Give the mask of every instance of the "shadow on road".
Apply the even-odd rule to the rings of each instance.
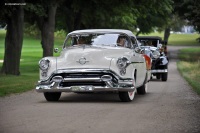
[[[148,93],[144,95],[138,95],[136,92],[135,97],[132,102],[121,102],[121,100],[119,98],[118,93],[62,93],[62,95],[59,101],[53,102],[49,102],[44,99],[43,101],[39,101],[39,103],[107,103],[124,104],[134,104],[136,102],[140,99],[147,96],[148,95],[150,94]]]

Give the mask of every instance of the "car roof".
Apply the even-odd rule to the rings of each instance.
[[[91,33],[121,33],[129,35],[127,36],[132,36],[136,37],[130,30],[118,29],[88,29],[84,30],[77,30],[69,33],[68,35],[74,34],[78,34]]]
[[[137,36],[137,39],[147,39],[152,40],[157,39],[158,40],[162,40],[162,38],[158,36]]]

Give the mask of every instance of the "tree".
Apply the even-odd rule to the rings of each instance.
[[[43,50],[43,57],[50,56],[54,55],[53,54],[54,39],[55,21],[55,17],[58,4],[59,3],[55,1],[57,0],[37,0],[39,1],[34,1],[34,3],[29,2],[26,7],[26,13],[29,14],[26,18],[26,20],[30,23],[36,22],[41,32],[41,43]],[[34,20],[36,21],[33,21]]]
[[[199,11],[200,7],[200,3],[199,0],[182,0],[177,7],[177,11],[181,17],[189,21],[189,24],[193,25],[198,32],[200,32],[200,9]]]
[[[169,17],[172,12],[173,8],[172,6],[173,2],[172,0],[161,0],[163,1],[158,0],[150,1],[143,0],[139,1],[136,1],[135,5],[136,4],[140,6],[137,8],[139,13],[137,17],[137,23],[136,27],[137,27],[140,29],[137,34],[138,35],[141,33],[148,33],[152,32],[155,27],[163,27],[167,22]]]
[[[24,10],[22,5],[5,5],[5,3],[9,3],[11,1],[4,1],[6,2],[2,4],[4,4],[0,10],[1,14],[0,17],[1,21],[0,23],[6,23],[7,25],[7,30],[5,40],[5,50],[3,66],[2,65],[1,73],[7,74],[20,75],[20,63],[21,53],[23,41],[23,30],[24,14]],[[24,0],[17,0],[14,2],[19,3],[24,3]]]
[[[179,16],[175,10],[170,16],[171,16],[168,20],[166,24],[165,26],[164,24],[164,41],[167,42],[168,42],[168,39],[170,35],[170,32],[171,30],[176,31],[180,31],[182,27],[186,24],[186,21]]]
[[[165,17],[165,22],[162,26],[158,28],[159,31],[163,31],[164,29],[164,39],[163,39],[167,44],[170,34],[170,32],[171,30],[176,31],[181,29],[184,24],[185,26],[185,20],[178,15],[178,10],[180,9],[178,9],[180,5],[183,2],[180,0],[173,0],[172,7],[173,11],[172,9],[171,12],[168,16]]]
[[[131,28],[134,23],[135,23],[135,19],[131,12],[132,9],[130,3],[133,1],[126,1],[126,2],[119,0],[102,1],[96,0],[86,0],[82,1],[78,0],[68,0],[63,3],[58,10],[57,19],[58,20],[56,26],[60,29],[64,28],[67,32],[80,29],[103,28],[122,28],[127,29]]]
[[[134,31],[137,27],[141,29],[139,33],[147,33],[151,32],[153,28],[157,26],[161,26],[166,23],[165,21],[167,17],[168,17],[172,10],[172,0],[165,0],[161,1],[157,0],[129,0],[125,1],[121,0],[111,0],[107,1],[91,0],[86,0],[82,1],[78,0],[69,0],[64,2],[58,10],[57,21],[58,19],[57,26],[62,29],[62,26],[68,32],[75,30],[81,29],[102,28],[107,28],[128,29]]]

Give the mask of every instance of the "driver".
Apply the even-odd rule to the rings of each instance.
[[[118,47],[119,46],[124,47],[125,45],[126,40],[125,37],[121,36],[119,36],[117,40]]]
[[[78,37],[77,44],[77,45],[81,45],[86,43],[85,42],[84,38],[80,37],[79,39]]]
[[[152,41],[148,41],[148,46],[154,47],[153,46]]]

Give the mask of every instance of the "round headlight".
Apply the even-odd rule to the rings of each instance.
[[[49,62],[51,62],[47,59],[43,59],[39,61],[39,66],[41,70],[47,70],[49,67]]]
[[[152,53],[153,58],[157,59],[158,58],[160,57],[160,52],[156,50]]]
[[[126,67],[127,65],[127,59],[125,58],[119,58],[117,61],[117,65],[119,69],[122,69]]]

